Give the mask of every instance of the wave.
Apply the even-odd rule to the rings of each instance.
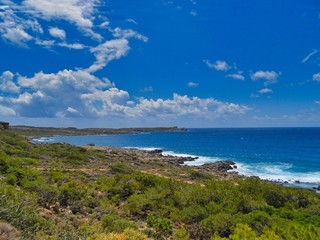
[[[292,184],[306,183],[315,184],[320,184],[320,172],[293,172],[289,170],[294,166],[287,163],[262,163],[250,164],[236,163],[237,167],[237,172],[242,175],[249,176],[257,176],[262,179],[279,182],[284,182]]]
[[[32,142],[37,143],[51,143],[55,142],[55,139],[53,138],[43,137],[38,138],[32,139]]]
[[[309,172],[305,173],[299,172],[290,172],[294,165],[287,163],[283,163],[279,162],[275,163],[274,162],[264,163],[255,163],[251,164],[239,162],[235,160],[237,169],[230,171],[237,171],[240,175],[249,176],[257,176],[261,179],[268,180],[276,182],[292,184],[296,186],[300,185],[301,187],[305,184],[309,185],[320,184],[320,172]],[[189,154],[177,153],[173,151],[164,151],[162,154],[165,156],[172,155],[170,156],[185,157],[189,157],[198,158],[194,161],[189,161],[185,163],[185,165],[192,166],[197,166],[212,162],[223,161],[228,160],[223,158],[217,157],[211,157],[195,155]],[[151,150],[160,149],[158,148],[140,148],[138,149]]]
[[[224,159],[216,157],[210,157],[194,155],[188,154],[176,153],[172,151],[164,151],[162,154],[162,155],[167,156],[187,157],[198,158],[193,161],[189,161],[185,162],[185,165],[192,166],[197,166],[202,165],[206,163],[221,161],[225,160]]]

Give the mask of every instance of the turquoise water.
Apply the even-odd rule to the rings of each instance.
[[[44,141],[52,141],[63,142],[78,145],[83,145],[91,143],[100,146],[133,147],[144,149],[148,149],[161,148],[165,154],[198,156],[199,160],[187,164],[197,165],[218,160],[232,160],[236,162],[238,167],[237,171],[241,174],[252,176],[259,176],[260,178],[291,183],[303,187],[310,187],[320,185],[320,128],[248,128],[246,129],[190,129],[186,132],[165,132],[136,134],[114,135],[84,136],[64,136],[51,138]]]

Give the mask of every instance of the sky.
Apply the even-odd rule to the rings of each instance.
[[[168,0],[0,0],[0,121],[8,121],[13,125],[52,126],[59,127],[150,127],[154,126],[205,127],[320,127],[320,1],[314,0]]]

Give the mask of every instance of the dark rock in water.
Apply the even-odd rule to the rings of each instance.
[[[300,181],[298,180],[296,180],[295,183],[300,184]]]
[[[0,130],[5,130],[9,129],[9,123],[8,122],[4,122],[0,121]]]
[[[173,157],[165,161],[173,163],[177,165],[181,165],[188,161],[194,161],[198,158],[196,157],[180,157],[170,156]]]
[[[257,179],[261,179],[257,176],[250,176],[250,178]]]
[[[207,163],[203,165],[198,167],[199,168],[207,171],[214,172],[227,172],[228,170],[232,170],[235,163],[232,161],[219,161],[217,162],[211,163]]]
[[[318,191],[320,191],[320,184],[317,188]]]
[[[89,144],[86,145],[88,146],[95,146],[95,144],[91,143]]]
[[[149,151],[149,153],[156,154],[161,154],[163,151],[160,149],[157,149]]]

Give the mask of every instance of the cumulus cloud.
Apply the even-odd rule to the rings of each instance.
[[[4,92],[11,93],[18,93],[20,92],[20,88],[15,84],[13,80],[14,80],[14,75],[13,73],[9,71],[4,71],[0,77],[0,90]]]
[[[61,40],[64,40],[66,37],[66,32],[62,29],[55,27],[51,27],[49,30],[50,35],[55,38],[57,38]]]
[[[233,74],[229,74],[225,77],[231,78],[237,80],[241,80],[241,81],[245,80],[245,78],[240,71],[239,73]]]
[[[190,87],[196,87],[200,84],[193,82],[189,82],[188,85]]]
[[[203,60],[203,61],[209,68],[214,69],[218,71],[229,71],[227,70],[231,69],[231,67],[226,61],[218,60],[214,63],[212,63],[207,59]]]
[[[320,72],[315,74],[314,74],[312,78],[315,82],[316,81],[320,82]]]
[[[144,119],[149,116],[159,117],[168,117],[175,118],[181,116],[206,117],[216,118],[231,114],[242,115],[251,109],[246,106],[233,103],[222,102],[212,98],[204,98],[184,96],[175,93],[171,99],[160,99],[132,98],[127,91],[116,88],[108,79],[100,79],[85,71],[81,70],[74,71],[70,70],[64,70],[56,73],[47,74],[42,72],[37,73],[32,77],[26,77],[18,74],[14,75],[8,72],[2,74],[6,80],[6,84],[17,82],[15,86],[20,89],[20,93],[15,89],[16,93],[5,97],[0,97],[0,101],[2,114],[17,114],[22,117],[46,117],[50,118],[59,117],[77,117],[81,116],[92,117],[119,117],[140,119]]]
[[[81,99],[85,104],[89,112],[97,116],[113,116],[126,115],[130,113],[130,108],[127,103],[129,99],[129,93],[125,91],[115,88],[111,88],[104,91],[97,91],[90,93],[81,95]]]
[[[163,99],[151,100],[142,98],[138,101],[140,101],[136,106],[136,112],[143,115],[152,116],[180,116],[187,115],[212,117],[213,118],[220,117],[226,115],[232,114],[241,115],[245,113],[251,109],[249,107],[232,103],[227,103],[223,102],[210,98],[202,99],[198,97],[194,97],[182,96],[178,94],[174,94],[172,99]]]
[[[251,79],[254,81],[258,80],[262,80],[265,81],[264,84],[266,86],[277,82],[278,78],[280,75],[281,74],[274,71],[260,71],[262,70],[255,72],[251,74]]]

